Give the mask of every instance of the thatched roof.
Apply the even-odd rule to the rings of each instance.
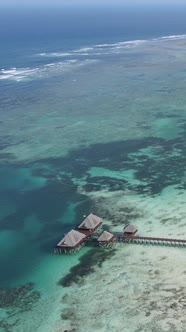
[[[113,234],[107,231],[105,231],[99,236],[98,241],[99,242],[106,242],[111,240],[114,236]]]
[[[82,242],[82,240],[87,236],[75,230],[72,230],[66,234],[57,245],[57,246],[64,247],[74,247],[80,243]]]
[[[129,224],[125,226],[123,230],[124,232],[125,234],[125,232],[128,233],[132,233],[133,234],[137,232],[138,230],[136,226],[132,224]]]
[[[102,220],[101,218],[93,214],[89,214],[86,218],[78,227],[78,229],[85,229],[92,230],[96,228],[101,224]]]

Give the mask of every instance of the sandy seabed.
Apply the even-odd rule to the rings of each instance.
[[[0,321],[3,332],[66,332],[107,332],[119,331],[130,332],[175,332],[186,331],[185,311],[186,301],[186,283],[185,248],[119,244],[111,251],[112,255],[102,262],[95,262],[86,275],[82,274],[66,287],[57,284],[60,279],[69,275],[69,271],[80,262],[89,250],[88,246],[74,256],[54,256],[52,252],[53,246],[67,230],[77,224],[86,213],[94,212],[104,219],[104,223],[110,231],[121,232],[125,223],[132,222],[139,228],[139,235],[179,238],[186,238],[186,203],[185,142],[186,114],[185,83],[185,37],[181,41],[154,41],[126,51],[118,57],[110,59],[103,59],[83,69],[79,68],[68,74],[51,77],[41,83],[34,81],[5,85],[4,92],[0,97],[2,105],[0,143],[1,185],[0,192],[1,196],[1,266],[5,284],[8,278],[8,287],[13,287],[12,292],[2,293],[10,295],[8,304],[1,296]],[[25,303],[25,296],[17,297],[17,285],[21,285],[21,291],[29,282],[33,282],[33,289],[36,299],[31,296],[32,306],[28,305],[27,311],[20,305],[18,314],[16,310],[21,300]],[[11,265],[7,263],[11,256]],[[26,300],[30,299],[29,291]]]
[[[72,286],[63,298],[64,309],[63,316],[67,319],[64,323],[64,327],[57,328],[58,332],[71,331],[98,331],[102,332],[109,331],[128,331],[132,332],[149,331],[184,331],[186,327],[185,311],[186,303],[186,277],[185,248],[156,247],[148,245],[117,244],[113,256],[102,264],[101,268],[97,267],[95,272],[84,278],[81,284]],[[125,208],[130,206],[132,215],[136,211],[140,211],[141,215],[135,222],[139,229],[139,235],[163,236],[181,238],[186,238],[185,202],[186,198],[185,192],[180,192],[173,187],[165,189],[162,194],[155,197],[124,196],[122,192],[112,193],[105,192],[93,194],[98,210],[113,217],[112,221],[116,223],[120,220],[120,226],[110,226],[110,229],[119,231],[122,227],[122,216],[125,220]]]

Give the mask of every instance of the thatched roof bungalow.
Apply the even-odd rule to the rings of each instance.
[[[136,226],[132,224],[129,224],[125,226],[123,230],[125,236],[126,235],[132,236],[136,234],[138,230]]]
[[[66,249],[68,250],[75,249],[81,245],[86,237],[86,235],[79,232],[75,230],[71,230],[65,235],[57,245],[58,248]]]
[[[102,218],[99,217],[93,214],[89,214],[77,228],[77,229],[81,230],[85,230],[94,231],[102,224]]]
[[[98,241],[99,242],[106,242],[111,241],[114,237],[115,236],[111,233],[107,231],[105,231],[99,236]]]
[[[113,242],[115,238],[115,236],[111,233],[107,231],[105,231],[98,237],[97,241],[98,241],[100,246],[105,247],[110,247]]]

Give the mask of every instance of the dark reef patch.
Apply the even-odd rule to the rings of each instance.
[[[12,164],[13,160],[14,161],[16,162],[16,158],[15,157],[12,153],[2,152],[1,150],[0,155],[0,165],[7,165]]]
[[[86,191],[100,190],[107,189],[110,191],[124,190],[126,189],[127,181],[122,179],[118,179],[105,176],[98,177],[92,177],[88,176],[86,179],[87,183],[84,187]],[[93,190],[90,189],[92,189],[91,186],[93,186]]]
[[[65,287],[69,287],[75,283],[79,285],[81,285],[82,282],[84,277],[94,272],[95,270],[95,266],[101,267],[104,261],[108,259],[114,255],[116,251],[114,248],[112,251],[104,251],[96,248],[90,250],[84,255],[80,258],[79,263],[79,264],[71,268],[69,273],[58,281],[58,285]]]
[[[33,221],[27,217],[34,216],[39,223],[40,230],[36,230],[36,234],[24,235],[28,248],[28,257],[32,258],[32,269],[34,262],[30,248],[38,248],[38,243],[40,252],[44,251],[45,253],[52,252],[53,247],[64,233],[81,221],[84,215],[88,215],[90,211],[112,221],[114,225],[121,224],[121,214],[127,223],[141,217],[141,212],[137,211],[121,211],[114,218],[105,211],[99,210],[99,206],[95,206],[93,201],[84,194],[84,190],[88,192],[100,191],[105,189],[112,192],[119,190],[123,191],[124,195],[128,193],[136,193],[148,195],[155,195],[161,193],[162,190],[169,185],[176,185],[181,189],[185,189],[186,183],[184,179],[186,160],[185,130],[182,136],[173,140],[167,140],[159,138],[150,137],[143,139],[114,142],[103,144],[97,144],[70,152],[67,156],[59,158],[51,158],[20,166],[12,166],[16,174],[16,167],[20,176],[20,167],[27,167],[31,169],[34,176],[43,176],[46,180],[46,185],[38,189],[27,190],[24,182],[24,190],[9,188],[0,193],[0,199],[2,203],[6,199],[9,205],[16,206],[16,212],[11,212],[0,220],[0,230],[25,231],[25,223],[27,229],[28,223]],[[19,261],[14,252],[14,259],[17,259],[19,264],[15,270],[15,279],[19,269],[21,274],[28,273],[29,267],[27,263]],[[101,167],[103,176],[90,176],[90,170],[93,167]],[[4,272],[3,276],[10,275],[9,268],[2,255],[1,258],[2,268]],[[129,177],[116,174],[114,179],[114,171],[129,171]],[[74,209],[68,221],[68,211],[71,203],[74,203]],[[78,281],[78,276],[76,279],[72,270],[68,279]],[[112,170],[113,177],[106,176],[108,170]],[[68,286],[67,278],[61,282]],[[80,275],[81,280],[81,268],[76,269]],[[17,248],[16,254],[20,255],[19,248]],[[84,259],[80,265],[86,265]],[[92,263],[88,268],[91,272]],[[104,176],[104,168],[107,170]],[[86,267],[82,274],[86,273]]]
[[[131,206],[126,205],[121,207],[117,209],[117,212],[114,211],[114,215],[112,209],[107,208],[107,199],[105,200],[101,198],[100,198],[96,200],[95,207],[97,214],[102,216],[103,219],[106,219],[111,221],[113,226],[117,226],[123,224],[133,223],[136,220],[143,218],[143,211],[141,211],[133,205]],[[108,229],[104,229],[109,231],[109,227]]]
[[[76,150],[71,151],[66,157],[58,158],[51,158],[45,159],[41,161],[43,164],[47,164],[56,171],[60,172],[71,173],[71,176],[77,178],[83,176],[90,167],[105,167],[113,170],[128,169],[131,162],[129,155],[131,153],[137,152],[142,149],[157,143],[159,140],[152,138],[148,138],[141,140],[130,140],[115,142],[95,144],[88,147]]]
[[[41,295],[39,291],[34,290],[34,285],[33,283],[29,283],[24,285],[18,286],[14,288],[0,288],[0,308],[5,310],[6,312],[6,318],[0,320],[0,330],[4,332],[12,332],[14,328],[15,327],[20,323],[20,319],[17,319],[17,314],[21,314],[25,312],[30,311],[33,307],[39,300],[41,297]]]
[[[77,179],[86,176],[86,183],[83,188],[88,192],[106,189],[110,191],[121,190],[132,190],[140,194],[146,194],[155,195],[160,193],[166,186],[178,183],[183,175],[186,162],[186,149],[184,136],[184,132],[182,137],[171,140],[166,140],[161,138],[149,137],[142,139],[134,140],[130,140],[115,142],[95,144],[89,147],[83,148],[70,152],[66,157],[46,159],[38,163],[39,174],[41,175],[41,163],[47,165],[47,172],[52,168],[53,177],[59,174],[66,174],[66,178],[70,178],[73,183],[73,178]],[[92,167],[100,167],[115,171],[128,170],[133,169],[135,172],[135,178],[142,182],[138,185],[124,179],[113,178],[105,176],[98,176],[92,177],[86,172]],[[148,148],[152,149],[152,157],[144,151]],[[177,148],[180,154],[174,152]],[[35,172],[37,175],[37,166]]]
[[[37,291],[34,290],[34,285],[33,283],[29,283],[24,285],[15,287],[16,288],[6,288],[0,289],[0,308],[6,309],[11,308],[15,308],[19,310],[20,311],[26,311],[30,310],[35,303],[40,299],[41,294]]]

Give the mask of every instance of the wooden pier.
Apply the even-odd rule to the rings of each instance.
[[[138,230],[136,226],[131,224],[126,224],[123,230],[123,233],[111,233],[106,231],[98,232],[98,228],[102,225],[102,219],[92,214],[90,214],[76,229],[69,232],[64,236],[54,249],[54,253],[72,253],[78,250],[88,242],[94,242],[98,243],[100,247],[105,248],[112,248],[116,242],[120,242],[128,244],[152,245],[159,246],[185,247],[186,247],[186,240],[182,239],[168,238],[153,237],[143,236],[137,236],[136,234]]]
[[[140,244],[154,245],[169,246],[186,247],[186,240],[182,239],[164,238],[154,237],[136,236],[125,236],[124,234],[123,234],[116,235],[116,236],[119,242],[129,243]]]

